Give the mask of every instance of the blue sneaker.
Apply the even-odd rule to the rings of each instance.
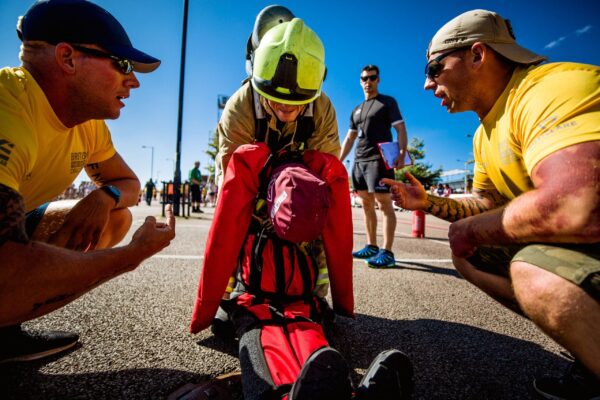
[[[352,253],[352,254],[354,258],[363,259],[368,259],[373,257],[377,255],[379,251],[379,247],[374,245],[367,244],[365,247],[359,250]]]
[[[375,268],[379,268],[394,267],[395,265],[395,258],[393,252],[384,249],[380,249],[378,253],[374,256],[370,258],[366,261],[369,267]]]

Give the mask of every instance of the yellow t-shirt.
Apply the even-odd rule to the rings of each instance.
[[[551,63],[539,66],[517,68],[505,90],[480,125],[474,137],[474,151],[475,165],[473,187],[485,190],[496,189],[508,199],[512,199],[533,188],[531,174],[537,163],[550,154],[566,147],[583,142],[600,140],[600,66],[571,63]]]
[[[112,157],[115,153],[110,134],[104,121],[96,120],[86,122],[72,128],[65,127],[55,114],[44,93],[28,71],[24,67],[14,68],[0,68],[0,183],[20,193],[24,200],[27,212],[54,198],[71,184],[86,164],[104,161]]]

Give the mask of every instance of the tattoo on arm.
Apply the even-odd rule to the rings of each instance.
[[[104,183],[103,179],[101,176],[99,169],[99,163],[91,163],[86,165],[86,169],[88,173],[92,180],[100,186]]]
[[[473,193],[473,197],[454,199],[428,195],[428,205],[425,211],[446,221],[453,222],[463,218],[470,217],[501,206],[507,203],[507,199],[503,197],[500,193],[494,190],[482,190],[474,189]]]
[[[29,241],[25,226],[25,209],[23,199],[19,193],[4,185],[0,184],[0,247],[8,240],[23,243],[28,243]]]

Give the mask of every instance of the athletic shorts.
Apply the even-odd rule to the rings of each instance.
[[[200,202],[201,200],[201,196],[200,187],[201,186],[192,184],[193,185],[190,185],[191,196],[192,198],[192,202]]]
[[[482,271],[506,277],[509,276],[509,266],[512,261],[522,261],[532,264],[570,281],[584,289],[588,294],[600,302],[600,243],[575,245],[567,244],[534,244],[523,246],[487,246],[479,248],[475,254],[467,260],[478,269]]]
[[[389,193],[389,185],[380,185],[380,180],[384,178],[394,179],[394,169],[387,169],[381,159],[377,160],[361,161],[356,161],[352,173],[352,182],[354,190],[359,191],[367,191],[370,193]]]
[[[31,238],[37,227],[41,221],[44,215],[47,208],[50,203],[49,202],[42,205],[26,214],[25,218],[26,232],[29,238]]]

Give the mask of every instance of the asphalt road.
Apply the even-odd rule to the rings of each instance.
[[[368,269],[362,260],[354,263],[356,319],[338,318],[333,342],[354,369],[353,379],[358,382],[371,360],[381,351],[394,347],[409,355],[415,368],[415,399],[532,399],[531,382],[534,376],[547,373],[560,373],[568,362],[560,355],[561,348],[541,333],[531,322],[506,310],[462,279],[452,267],[447,235],[448,223],[429,216],[426,221],[426,239],[411,238],[411,212],[397,212],[398,226],[394,246],[398,268],[383,270]],[[184,384],[201,382],[223,373],[240,370],[235,350],[215,337],[208,330],[193,336],[188,330],[207,233],[212,220],[212,208],[204,213],[177,219],[177,238],[163,252],[147,260],[134,271],[112,280],[58,311],[25,324],[29,330],[65,330],[79,332],[80,344],[66,355],[33,362],[0,365],[0,399],[163,399]],[[363,247],[365,239],[361,208],[353,208],[355,248]],[[147,215],[160,215],[160,207],[142,205],[132,209],[136,229]]]

